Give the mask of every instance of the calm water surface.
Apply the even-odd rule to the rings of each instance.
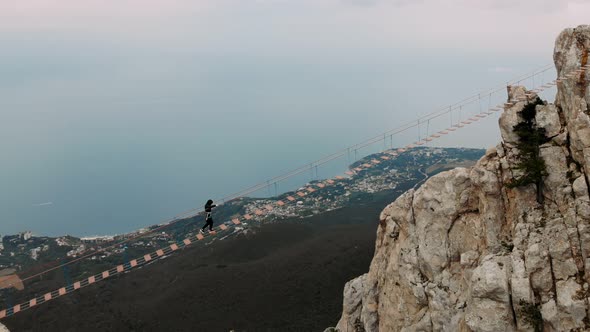
[[[234,57],[205,57],[157,58],[138,64],[128,58],[122,66],[119,60],[88,57],[75,61],[63,54],[40,58],[14,55],[0,59],[0,116],[0,233],[5,234],[26,230],[45,235],[88,235],[126,232],[161,221],[189,209],[203,205],[206,199],[220,197],[280,174],[396,126],[415,117],[500,82],[544,62],[539,60],[531,64],[527,59],[511,59],[515,73],[495,73],[487,70],[499,59],[476,57],[430,59],[426,56],[370,57],[341,60],[269,59]],[[498,140],[495,120],[468,130],[441,144],[451,146],[486,147]],[[331,176],[345,169],[344,158],[320,171],[319,177]],[[293,183],[278,186],[280,192],[313,178],[306,172]],[[393,142],[399,146],[418,137],[418,131],[413,131]],[[378,150],[384,146],[378,145],[365,153]],[[274,194],[274,189],[260,194]]]

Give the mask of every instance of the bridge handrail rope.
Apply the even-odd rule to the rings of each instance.
[[[103,272],[73,283],[66,286],[12,307],[0,311],[0,319],[10,316],[22,311],[56,298],[70,293],[94,283],[143,265],[155,259],[160,258],[173,252],[190,245],[195,239],[198,241],[202,240],[206,237],[200,233],[195,236],[186,237],[182,242],[178,242],[157,250],[151,253],[117,266]],[[558,84],[564,80],[575,77],[575,74],[583,72],[590,69],[590,65],[585,65],[578,69],[574,70],[551,82],[533,90],[522,99],[510,100],[506,103],[479,113],[467,121],[463,121],[464,124],[470,124],[493,113],[501,110],[501,106],[511,107],[518,102],[524,101],[535,96],[539,92]],[[442,137],[436,133],[397,150],[403,152],[420,145],[426,144],[436,138]],[[380,163],[380,161],[373,159],[370,164],[366,163],[354,169],[357,172],[370,168]],[[303,197],[318,190],[311,185],[303,191],[298,191],[296,195]],[[317,188],[322,189],[329,185],[335,184],[337,182],[330,179],[316,184]],[[459,124],[438,132],[448,134],[449,129],[453,131],[460,128]],[[223,231],[230,230],[226,223],[214,228]],[[234,226],[241,224],[240,218],[235,218],[231,220]],[[259,216],[264,215],[264,211],[256,209],[255,214]],[[241,217],[246,220],[252,219],[252,215],[246,214]],[[277,201],[276,206],[283,206],[287,204],[282,201]],[[268,212],[273,211],[274,207],[268,205],[265,207]],[[392,156],[398,156],[397,152],[391,151],[386,153]],[[296,200],[293,196],[287,196],[288,201],[293,202]],[[210,231],[209,236],[217,235],[217,231]],[[346,174],[353,176],[358,173],[347,171]],[[341,180],[345,178],[341,176],[336,176],[335,180]],[[380,157],[386,160],[390,157],[384,156]]]
[[[481,99],[481,95],[490,95],[505,90],[507,86],[501,85],[478,93],[459,101],[422,116],[415,120],[407,122],[395,128],[361,142],[310,163],[304,165],[293,170],[252,186],[241,191],[217,199],[217,201],[227,202],[247,195],[258,191],[267,187],[269,183],[276,183],[291,178],[308,170],[310,166],[318,166],[323,165],[331,161],[345,156],[348,151],[353,150],[357,150],[371,145],[382,140],[382,136],[391,136],[396,135],[418,126],[423,122],[435,119],[450,113],[459,108],[473,103]],[[129,242],[163,230],[181,221],[198,215],[203,212],[203,208],[197,208],[188,210],[170,219],[164,221],[157,227],[146,232],[137,234],[97,250],[88,250],[81,253],[78,257],[53,267],[39,272],[21,279],[22,283],[66,266],[77,262]],[[519,82],[540,74],[553,68],[553,64],[548,64],[521,76],[507,82]]]
[[[506,85],[502,85],[481,92],[477,94],[473,95],[453,104],[444,107],[439,110],[429,113],[418,118],[371,138],[341,150],[316,161],[307,164],[291,171],[268,180],[271,183],[283,180],[289,177],[290,173],[299,174],[301,169],[306,169],[311,165],[321,164],[324,159],[330,161],[342,156],[350,150],[361,148],[382,140],[382,136],[388,136],[400,133],[417,126],[421,123],[447,114],[455,110],[461,105],[474,103],[475,101],[480,100],[482,95],[490,95],[506,89]],[[538,75],[553,68],[553,64],[548,64],[515,79],[508,81],[508,85],[512,82],[518,82]],[[260,183],[230,195],[226,199],[232,199],[241,197],[266,187],[267,183]]]
[[[392,136],[401,133],[417,126],[424,120],[431,120],[447,114],[461,107],[481,99],[481,95],[496,93],[505,89],[504,84],[500,87],[492,88],[466,98],[460,101],[430,113],[422,116],[416,120],[408,122],[396,128],[374,137],[361,142],[311,163],[305,165],[264,182],[258,184],[236,193],[229,195],[218,200],[225,202],[242,197],[265,188],[270,183],[274,183],[279,182],[305,172],[312,165],[319,166],[341,157],[350,149],[359,149],[373,144],[381,140],[381,135],[386,136]],[[87,250],[74,259],[30,276],[23,278],[22,281],[27,281],[55,270],[61,268],[66,265],[72,264],[123,244],[165,229],[187,218],[193,217],[204,211],[201,209],[191,209],[180,214],[159,224],[160,226],[143,233],[137,234],[115,243],[97,250]],[[518,82],[537,75],[552,68],[552,65],[547,65],[514,79],[508,82]]]

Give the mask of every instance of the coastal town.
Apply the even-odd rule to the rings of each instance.
[[[427,148],[423,147],[410,150],[391,158],[383,158],[384,153],[373,154],[357,161],[351,165],[347,175],[331,185],[324,186],[322,181],[312,181],[295,191],[285,193],[276,197],[260,198],[240,198],[222,205],[216,210],[216,219],[227,226],[227,232],[214,240],[220,240],[246,232],[262,223],[301,219],[344,207],[359,199],[360,195],[367,195],[394,190],[401,187],[405,190],[417,185],[433,174],[458,166],[469,166],[482,156],[484,151],[480,149],[442,148]],[[82,256],[86,257],[85,264],[117,262],[128,256],[142,255],[196,233],[203,216],[198,216],[176,222],[168,228],[163,225],[153,225],[128,234],[86,237],[78,237],[67,235],[54,238],[36,235],[29,231],[1,237],[0,246],[0,274],[5,270],[23,271],[32,266],[61,259],[73,259]],[[249,219],[237,226],[232,224],[232,218],[237,215],[247,215]],[[311,185],[322,190],[307,190]],[[125,244],[112,245],[125,240]],[[286,204],[277,205],[278,200]],[[369,164],[373,167],[362,167]]]

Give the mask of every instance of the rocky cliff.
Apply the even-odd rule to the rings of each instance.
[[[518,168],[523,153],[517,147],[521,138],[514,127],[523,121],[523,110],[536,100],[536,96],[519,87],[508,87],[510,98],[522,100],[505,109],[500,119],[500,128],[503,141],[493,148],[471,169],[459,168],[434,176],[417,190],[408,191],[382,212],[378,229],[375,254],[368,273],[345,284],[343,315],[336,328],[340,331],[577,331],[590,329],[590,202],[588,184],[590,172],[590,132],[588,72],[578,72],[559,83],[556,103],[533,106],[533,126],[544,130],[544,141],[537,148],[538,157],[544,161],[545,172],[539,182],[511,187],[524,170]],[[566,30],[557,38],[554,56],[558,74],[569,73],[587,64],[590,41],[590,25]]]

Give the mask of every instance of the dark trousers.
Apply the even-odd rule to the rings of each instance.
[[[202,228],[202,230],[205,230],[209,225],[209,230],[212,231],[213,229],[213,220],[212,218],[208,218],[207,220],[206,218],[206,223]]]

